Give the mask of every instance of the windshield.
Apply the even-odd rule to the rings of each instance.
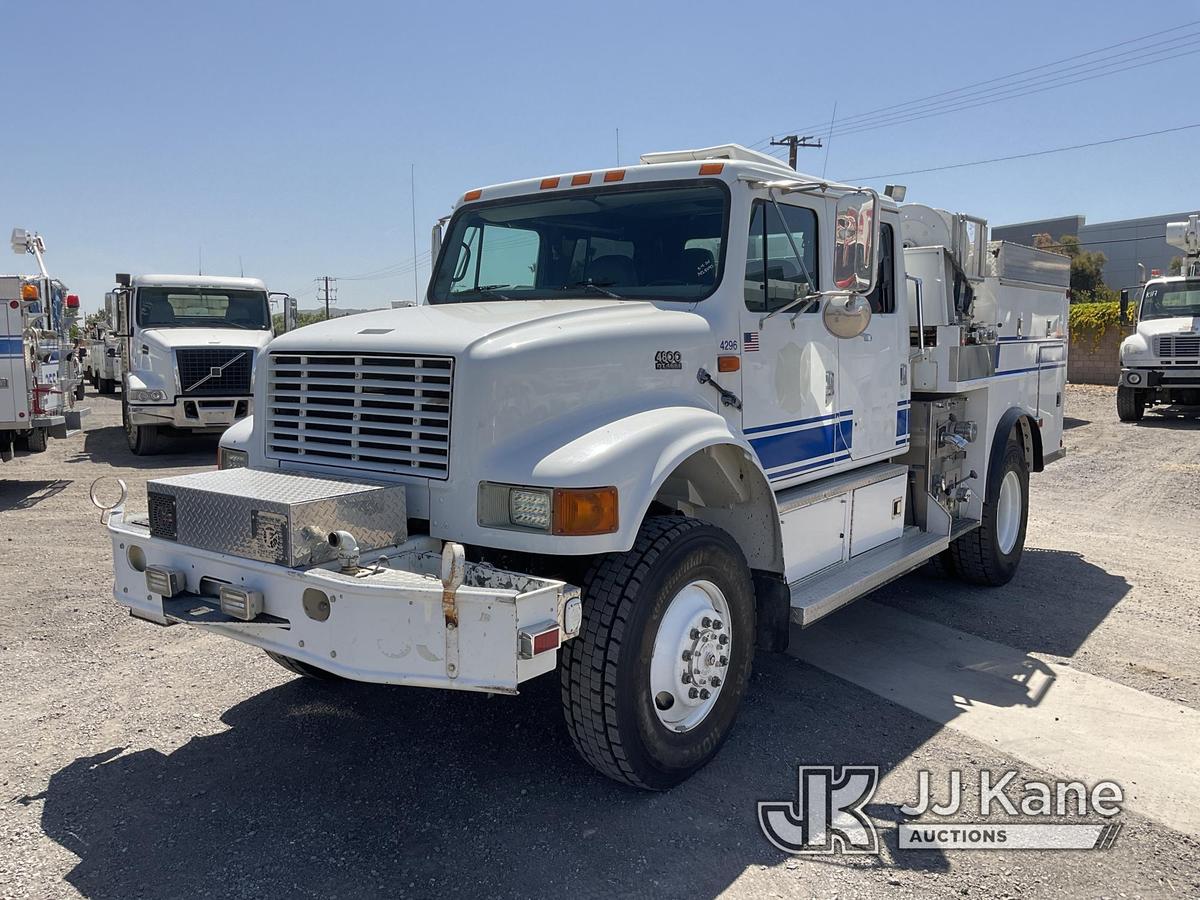
[[[727,188],[717,181],[690,182],[573,190],[469,206],[456,214],[429,291],[431,304],[476,301],[541,299],[595,294],[623,299],[653,299],[690,302],[704,299],[714,291],[721,277],[729,200]]]
[[[136,310],[137,324],[143,328],[196,327],[228,327],[255,330],[268,330],[270,326],[269,308],[266,293],[262,291],[207,288],[167,287],[139,287],[136,296]]]
[[[1154,319],[1174,317],[1200,317],[1200,281],[1182,281],[1167,283],[1148,284],[1145,288],[1140,315],[1140,319]]]

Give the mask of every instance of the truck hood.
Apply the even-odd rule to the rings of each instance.
[[[270,331],[232,328],[188,327],[172,327],[170,328],[148,328],[139,332],[138,340],[148,344],[153,344],[164,351],[182,347],[202,347],[210,345],[219,345],[231,347],[261,349],[271,340]]]
[[[674,329],[685,319],[696,319],[687,312],[692,306],[681,304],[679,309],[660,309],[649,302],[590,299],[571,299],[480,302],[409,307],[348,316],[300,328],[277,338],[271,345],[271,350],[343,350],[351,347],[360,352],[404,352],[437,355],[493,355],[544,341],[554,342],[569,332],[629,329],[642,333]]]
[[[1200,317],[1182,316],[1141,320],[1137,324],[1137,334],[1147,337],[1161,336],[1200,331]]]

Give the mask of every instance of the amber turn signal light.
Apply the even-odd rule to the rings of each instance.
[[[718,372],[725,373],[737,372],[740,368],[740,357],[733,355],[722,355],[718,357]]]
[[[613,533],[618,530],[618,493],[615,487],[577,489],[556,489],[554,493],[553,512],[553,533],[560,535],[595,535]]]

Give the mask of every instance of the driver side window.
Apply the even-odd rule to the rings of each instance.
[[[784,214],[782,219],[774,204],[760,200],[755,202],[749,231],[744,289],[746,308],[753,312],[770,312],[788,305],[819,288],[817,241],[817,215],[812,209],[780,203],[779,209]],[[816,313],[816,304],[807,312]]]

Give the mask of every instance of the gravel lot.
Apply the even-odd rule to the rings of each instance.
[[[117,399],[88,395],[90,432],[0,467],[0,684],[0,897],[572,895],[851,897],[938,896],[1091,897],[1200,895],[1200,846],[1195,839],[1130,810],[1115,849],[1095,852],[897,850],[893,826],[924,768],[944,779],[949,770],[1018,770],[1022,777],[1047,777],[1019,754],[998,750],[791,656],[760,656],[739,728],[713,765],[667,795],[644,795],[610,783],[577,761],[561,723],[555,679],[542,679],[516,699],[350,685],[329,687],[294,678],[252,648],[178,627],[164,630],[129,618],[110,600],[110,544],[86,495],[93,478],[111,473],[127,479],[137,509],[146,478],[195,470],[213,464],[215,440],[180,443],[171,455],[139,460],[125,450]],[[1137,426],[1117,423],[1112,389],[1074,386],[1068,393],[1067,458],[1034,478],[1028,552],[1017,579],[1003,590],[978,591],[919,572],[879,592],[870,601],[1167,700],[1189,717],[1200,701],[1200,568],[1196,566],[1195,525],[1200,512],[1200,422],[1151,416]],[[880,856],[789,857],[767,844],[756,824],[755,801],[793,798],[796,764],[878,764],[885,776],[869,810],[887,845]],[[1155,742],[1149,730],[1111,735],[1112,741]]]

